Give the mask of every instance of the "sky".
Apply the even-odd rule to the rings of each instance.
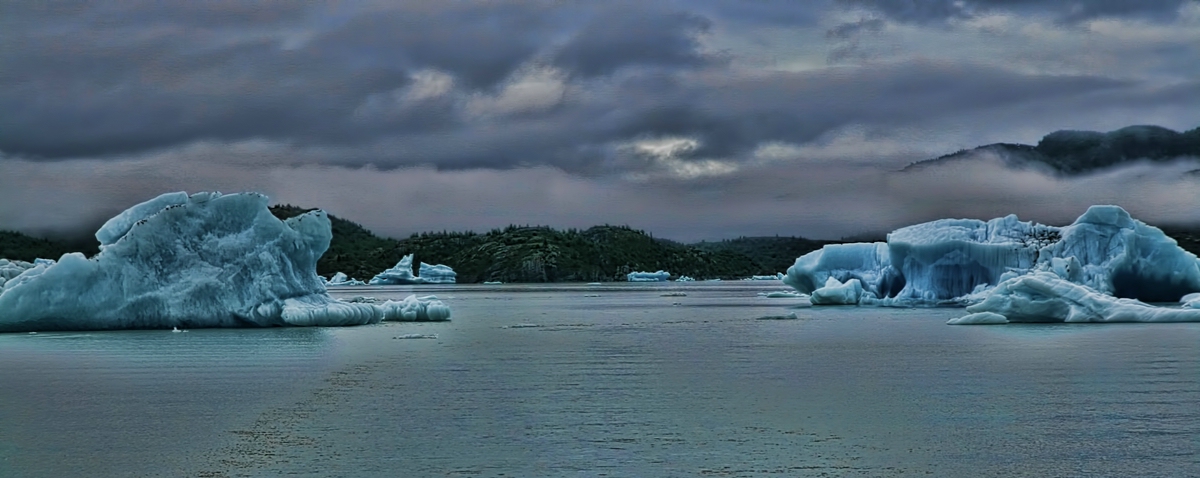
[[[388,237],[403,237],[419,231],[485,230],[510,224],[537,224],[563,228],[622,223],[682,242],[762,235],[794,235],[830,239],[882,231],[941,217],[989,218],[1009,214],[1053,224],[1067,224],[1092,204],[1119,204],[1150,223],[1200,223],[1200,180],[1193,160],[1157,166],[1141,164],[1075,178],[1057,178],[980,161],[899,173],[909,163],[993,142],[1035,143],[1045,134],[1062,129],[1107,131],[1130,125],[1153,124],[1181,131],[1200,126],[1200,0],[1042,0],[646,1],[162,2],[3,2],[0,11],[0,228],[45,235],[91,232],[106,219],[132,205],[170,191],[261,191],[277,202],[324,209]]]

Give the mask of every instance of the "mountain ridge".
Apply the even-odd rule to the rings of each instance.
[[[1104,170],[1137,161],[1167,162],[1185,158],[1200,159],[1200,127],[1181,132],[1155,125],[1134,125],[1107,132],[1072,130],[1059,130],[1046,135],[1035,145],[1015,143],[992,143],[912,163],[903,168],[900,172],[910,172],[949,163],[975,159],[982,153],[990,153],[999,157],[1009,167],[1040,167],[1057,176],[1076,176]]]

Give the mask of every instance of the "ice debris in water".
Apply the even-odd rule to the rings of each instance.
[[[902,228],[889,234],[886,242],[830,245],[798,258],[783,281],[801,293],[810,293],[813,304],[906,305],[970,305],[967,312],[1000,314],[1006,322],[1038,322],[1189,321],[1200,320],[1196,314],[1144,304],[1139,301],[1172,302],[1200,289],[1200,261],[1157,228],[1133,219],[1118,206],[1092,206],[1070,226],[1057,227],[1019,221],[1015,215],[985,221],[962,219],[944,219]],[[952,323],[1000,323],[998,316],[976,315],[955,319]]]
[[[398,336],[394,336],[393,339],[437,339],[439,335],[435,334],[423,334],[415,333],[413,334],[406,334]]]
[[[768,298],[806,298],[807,296],[803,294],[793,291],[773,291],[769,292],[760,292],[756,295]]]
[[[337,272],[332,277],[325,281],[325,286],[362,286],[367,284],[361,280],[350,278],[343,272]]]
[[[267,197],[257,193],[225,194],[215,193],[169,193],[134,206],[106,222],[95,234],[101,245],[100,253],[90,259],[79,253],[65,254],[57,261],[42,261],[7,279],[0,293],[0,332],[29,331],[271,326],[328,326],[372,324],[396,315],[441,320],[449,317],[449,309],[439,301],[415,299],[399,311],[366,303],[348,303],[331,299],[315,270],[316,260],[327,250],[331,237],[330,221],[324,211],[316,210],[282,221],[270,214]]]
[[[656,272],[642,272],[638,271],[627,273],[627,282],[657,282],[666,281],[669,279],[670,273],[665,271],[660,270]]]
[[[456,272],[446,265],[430,265],[422,262],[419,266],[419,276],[413,274],[413,254],[407,254],[395,266],[378,274],[369,281],[369,285],[392,285],[425,284],[456,283]]]
[[[695,279],[685,275],[684,275],[674,280],[677,282],[690,282],[695,281]]]

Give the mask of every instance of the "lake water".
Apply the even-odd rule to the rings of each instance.
[[[785,289],[779,281],[675,284],[435,286],[338,289],[333,295],[401,298],[411,293],[436,293],[454,309],[451,323],[395,323],[348,328],[145,331],[0,335],[0,477],[141,476],[591,477],[748,476],[1200,476],[1200,324],[946,326],[944,321],[964,313],[959,309],[881,309],[841,307],[791,309],[798,300],[759,298],[755,293]],[[758,320],[795,312],[796,320]],[[417,334],[437,338],[397,338]]]

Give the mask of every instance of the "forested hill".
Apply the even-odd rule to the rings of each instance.
[[[0,258],[30,262],[37,258],[58,259],[65,253],[74,252],[83,252],[89,256],[94,255],[98,250],[98,243],[94,245],[88,245],[28,236],[20,232],[0,230]]]
[[[911,171],[956,161],[970,160],[981,157],[980,153],[990,153],[1001,158],[1010,166],[1041,165],[1047,167],[1056,174],[1063,176],[1079,175],[1122,165],[1134,161],[1169,162],[1183,158],[1200,159],[1200,128],[1179,132],[1163,127],[1148,125],[1137,125],[1106,132],[1062,130],[1054,132],[1043,137],[1037,145],[997,143],[960,151],[933,159],[916,162],[903,169]]]
[[[784,271],[800,255],[821,246],[823,242],[789,238],[765,238],[771,244],[756,242],[749,239],[690,245],[655,238],[644,232],[624,226],[598,226],[583,230],[559,230],[547,227],[513,226],[484,233],[464,232],[422,233],[399,240],[378,237],[356,223],[332,216],[334,241],[318,264],[318,273],[327,276],[339,271],[364,280],[393,265],[407,254],[415,254],[414,263],[449,264],[458,274],[459,282],[500,281],[504,282],[623,281],[627,272],[666,270],[677,276],[686,275],[696,278],[741,278]],[[272,207],[272,212],[281,219],[294,216],[309,210],[288,205]]]

